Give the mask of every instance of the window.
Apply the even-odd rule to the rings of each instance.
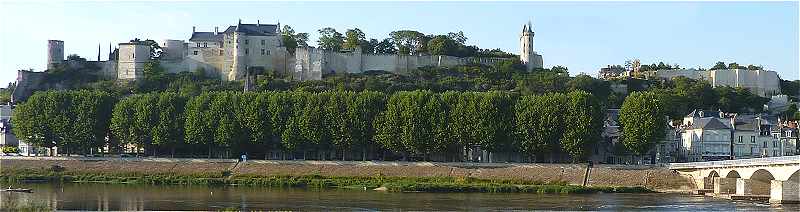
[[[265,40],[262,39],[261,41],[261,45],[265,45]]]
[[[246,55],[249,54],[249,49],[247,48],[246,47],[245,52]]]
[[[261,49],[261,55],[265,55],[265,49]],[[263,41],[263,40],[262,39],[262,41]]]
[[[222,48],[224,47],[224,44],[223,46],[224,42],[219,42],[218,45],[221,49]]]
[[[245,44],[249,44],[249,40],[246,39],[245,42]]]
[[[135,59],[135,53],[134,51],[131,55],[131,59]]]
[[[219,56],[223,56],[224,52],[223,50],[219,50]]]
[[[267,50],[266,53],[266,55],[270,55],[270,51]]]
[[[203,47],[208,47],[207,43],[205,41],[203,44]]]
[[[751,136],[751,143],[755,143],[756,141],[755,136]]]
[[[201,44],[200,43],[196,43],[196,47],[201,47]]]
[[[766,141],[764,141],[763,144],[763,148],[767,148],[768,146]]]
[[[743,143],[743,142],[742,139],[743,141],[743,136],[739,136],[738,139],[738,143]]]
[[[198,51],[193,51],[194,56],[195,55],[198,55]]]

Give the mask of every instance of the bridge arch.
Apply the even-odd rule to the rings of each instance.
[[[734,170],[730,170],[725,176],[725,178],[741,178],[741,176],[738,171]]]
[[[773,174],[769,171],[765,169],[758,169],[751,175],[750,179],[764,182],[770,182],[771,180],[775,180],[775,178]]]
[[[768,170],[764,169],[758,169],[750,176],[749,180],[749,184],[750,193],[754,195],[770,195],[771,181],[775,179],[774,175]]]
[[[790,176],[787,180],[787,181],[794,182],[800,182],[800,170],[795,171],[791,176],[790,174]]]
[[[720,177],[719,173],[715,170],[712,170],[708,175],[707,177],[711,178],[716,177]]]

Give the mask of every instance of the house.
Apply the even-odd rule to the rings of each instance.
[[[731,137],[732,128],[724,113],[720,111],[714,111],[694,110],[683,119],[680,147],[679,154],[688,161],[706,161],[731,159]]]

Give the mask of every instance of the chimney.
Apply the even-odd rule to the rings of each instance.
[[[241,25],[241,19],[239,19],[238,24]]]
[[[194,25],[193,27],[192,30],[193,28],[192,32],[195,33],[196,32],[196,28]]]
[[[257,26],[260,26],[260,20],[257,20]]]
[[[215,35],[219,34],[218,33],[218,27],[215,27],[214,34]]]

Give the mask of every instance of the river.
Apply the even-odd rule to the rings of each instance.
[[[18,193],[0,192],[0,209],[30,206],[46,206],[52,209],[67,210],[221,210],[225,209],[272,210],[328,210],[365,211],[388,210],[456,210],[460,211],[527,210],[640,210],[645,211],[662,210],[666,211],[683,210],[688,211],[779,210],[796,211],[800,210],[800,205],[775,205],[747,202],[738,202],[707,197],[678,194],[574,194],[567,195],[549,194],[528,194],[470,193],[396,193],[354,190],[313,190],[223,186],[214,187],[202,186],[167,186],[145,185],[93,184],[68,184],[26,184],[13,186],[32,188],[34,193]]]

